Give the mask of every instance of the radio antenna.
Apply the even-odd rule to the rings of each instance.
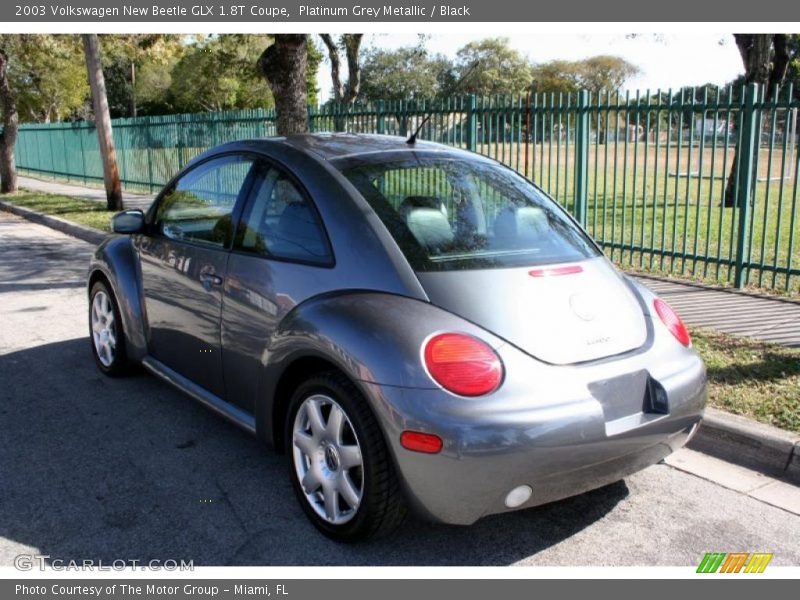
[[[452,86],[442,95],[451,95],[456,92],[464,81],[475,69],[480,64],[480,59],[476,59],[472,64]],[[407,144],[414,145],[420,132],[425,124],[430,120],[432,113],[428,112],[426,115],[418,125],[415,130],[406,141]]]

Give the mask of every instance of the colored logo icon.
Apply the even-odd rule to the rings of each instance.
[[[773,553],[706,553],[703,559],[697,569],[696,573],[763,573],[773,556]]]

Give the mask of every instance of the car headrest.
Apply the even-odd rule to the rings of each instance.
[[[496,236],[508,239],[534,239],[546,234],[549,227],[546,215],[541,208],[527,206],[523,207],[508,207],[502,210],[495,219],[494,230]]]
[[[409,212],[413,209],[418,208],[424,208],[437,209],[446,215],[446,210],[445,205],[439,198],[431,196],[407,196],[401,203],[398,209],[398,212],[402,218],[407,220]]]
[[[406,223],[409,229],[419,243],[429,249],[439,249],[453,241],[454,235],[446,215],[437,208],[410,208],[406,216]]]

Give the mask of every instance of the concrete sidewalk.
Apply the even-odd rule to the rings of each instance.
[[[800,347],[800,300],[754,294],[733,289],[718,288],[705,285],[648,276],[636,276],[637,279],[673,306],[688,325],[713,329],[734,335],[744,336],[792,347]]]
[[[714,329],[730,334],[750,337],[791,347],[800,347],[800,301],[749,293],[657,277],[636,275],[637,279],[671,304],[689,325]],[[19,186],[34,191],[78,197],[105,203],[105,192],[101,189],[24,177],[19,177]],[[153,195],[123,193],[125,208],[139,208],[146,210],[154,199]]]
[[[106,203],[106,194],[103,188],[88,187],[76,184],[52,181],[22,176],[18,176],[18,187],[32,191],[73,197]],[[154,199],[155,195],[139,194],[123,192],[123,201],[125,208],[138,208],[144,210],[148,208]]]

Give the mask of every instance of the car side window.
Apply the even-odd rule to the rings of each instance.
[[[263,175],[241,220],[235,243],[236,249],[274,258],[319,264],[331,264],[332,256],[326,235],[316,211],[310,200],[284,172],[274,167],[265,166]]]
[[[156,214],[156,227],[166,237],[181,241],[187,241],[214,246],[223,247],[232,232],[232,215],[237,199],[253,165],[253,159],[243,156],[229,156],[211,160],[190,171],[180,178],[162,199]]]

